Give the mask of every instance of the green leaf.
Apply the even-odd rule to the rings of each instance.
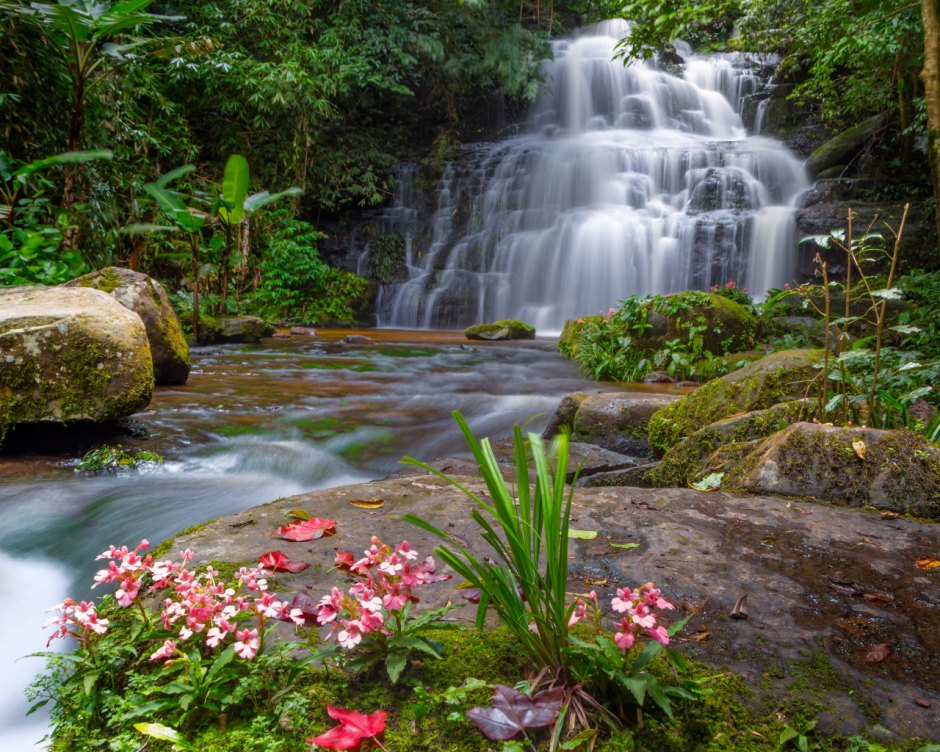
[[[641,544],[639,543],[625,543],[621,544],[610,542],[609,545],[612,548],[630,550],[639,548]]]
[[[143,734],[162,741],[168,741],[172,743],[174,749],[193,750],[196,748],[189,743],[174,729],[159,723],[144,722],[134,724],[134,728]]]
[[[386,658],[385,663],[387,672],[390,680],[393,684],[397,683],[400,676],[407,663],[407,654],[403,652],[390,652]]]
[[[48,167],[57,165],[83,163],[98,160],[113,160],[113,152],[109,150],[88,150],[67,152],[32,162],[20,168],[14,173],[14,177],[21,181],[34,174]]]
[[[598,532],[595,530],[582,530],[569,528],[568,533],[568,539],[591,540],[596,539]]]
[[[690,483],[690,485],[693,489],[705,492],[719,490],[724,476],[724,472],[715,472],[707,475],[698,481]]]
[[[101,674],[100,670],[99,672],[94,672],[87,674],[83,677],[83,689],[86,696],[90,696],[94,686]]]
[[[219,209],[219,216],[227,223],[231,225],[238,224],[243,219],[245,212],[245,200],[248,194],[249,176],[249,166],[246,158],[238,154],[232,154],[227,160],[224,172],[222,186],[222,199],[227,205]]]

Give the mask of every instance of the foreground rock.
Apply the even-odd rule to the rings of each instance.
[[[809,394],[814,380],[819,372],[816,367],[823,359],[823,350],[788,350],[772,354],[721,378],[712,380],[699,389],[663,408],[650,419],[648,434],[651,446],[663,453],[704,426],[739,413],[764,409],[781,402],[803,398]]]
[[[139,316],[123,306],[108,294],[94,289],[74,288],[21,287],[0,290],[0,436],[9,425],[21,423],[90,421],[101,422],[125,417],[147,406],[153,391],[153,367],[146,330]]]
[[[676,642],[679,648],[708,661],[718,671],[734,671],[750,684],[757,702],[776,709],[792,701],[810,709],[824,733],[863,734],[888,745],[902,737],[940,738],[940,572],[917,569],[915,562],[940,550],[940,527],[902,519],[882,520],[877,513],[802,502],[799,507],[780,499],[697,492],[687,489],[649,490],[622,488],[576,490],[572,527],[599,531],[595,540],[572,540],[572,592],[584,592],[587,579],[607,603],[617,587],[654,581],[678,607],[677,619],[691,613],[692,619]],[[336,550],[365,550],[373,534],[390,543],[407,539],[422,553],[432,550],[439,541],[397,518],[404,513],[415,513],[454,534],[478,555],[486,553],[465,497],[434,476],[421,475],[313,492],[257,507],[180,535],[172,543],[173,550],[193,548],[200,562],[252,563],[269,550],[280,549],[292,559],[312,564],[301,574],[277,574],[277,591],[286,594],[300,589],[316,598],[346,583],[343,574],[332,569]],[[298,509],[337,521],[337,536],[305,544],[271,539],[271,531],[288,521],[287,512]],[[422,593],[422,607],[433,607],[455,598],[452,583],[438,583]],[[746,593],[749,616],[745,621],[728,618],[736,601]],[[364,499],[383,499],[382,509],[364,509],[349,502]],[[486,492],[477,476],[459,479],[477,494]],[[886,659],[874,662],[868,657],[879,644],[890,648]],[[454,612],[466,623],[473,622],[472,605]],[[639,543],[638,549],[622,549],[612,544]]]
[[[696,431],[667,451],[661,462],[651,473],[649,480],[653,485],[667,487],[682,487],[708,473],[725,471],[725,465],[735,457],[742,457],[753,448],[756,441],[767,437],[785,428],[792,423],[804,420],[812,413],[813,407],[810,400],[800,400],[778,404],[766,409],[741,413],[708,425]]]
[[[466,337],[471,340],[489,340],[534,339],[536,331],[534,327],[522,321],[515,319],[506,319],[491,323],[474,325],[466,328],[464,332]]]
[[[137,314],[143,322],[150,345],[155,383],[159,385],[171,385],[186,384],[190,369],[189,349],[179,321],[162,286],[147,275],[117,267],[108,267],[69,281],[63,286],[93,288],[109,294],[122,305]]]
[[[729,486],[755,492],[808,497],[860,506],[864,504],[940,521],[940,449],[913,432],[837,427],[800,422],[768,438],[742,460],[726,477],[725,481]]]
[[[549,439],[563,428],[568,426],[575,441],[592,443],[609,450],[641,456],[648,454],[647,425],[654,414],[679,399],[678,395],[632,392],[595,393],[577,392],[564,396],[543,435]]]

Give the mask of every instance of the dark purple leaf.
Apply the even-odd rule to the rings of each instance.
[[[296,592],[293,597],[290,603],[290,609],[300,609],[303,615],[306,626],[317,626],[316,618],[319,605],[318,600],[303,592]],[[289,618],[285,617],[281,620],[289,621]]]
[[[475,708],[467,712],[467,716],[488,739],[495,740],[503,740],[511,738],[524,729],[550,726],[557,718],[564,700],[564,690],[560,688],[545,690],[531,697],[503,685],[496,685],[493,697],[493,708]]]

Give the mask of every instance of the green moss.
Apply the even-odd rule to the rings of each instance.
[[[204,522],[189,527],[181,531],[172,537],[165,540],[152,550],[152,556],[156,559],[175,553],[174,548],[178,539],[191,536],[201,531],[218,518],[213,518]]]
[[[486,324],[480,324],[467,327],[464,331],[466,338],[473,340],[531,339],[535,337],[535,328],[528,324],[517,319],[505,319]]]
[[[651,445],[659,452],[665,452],[702,427],[741,412],[764,409],[776,404],[804,397],[818,372],[815,366],[821,361],[823,354],[821,350],[794,350],[774,353],[722,378],[709,382],[699,389],[672,403],[654,414],[648,425],[648,434]]]
[[[108,267],[98,271],[85,275],[74,280],[75,286],[97,289],[109,294],[121,285],[121,280],[114,267]]]
[[[722,471],[716,464],[723,463],[740,454],[740,447],[758,439],[764,438],[785,428],[792,423],[806,418],[808,411],[807,403],[800,401],[791,401],[762,410],[754,411],[713,423],[696,431],[668,450],[659,465],[649,472],[649,480],[657,486],[666,487],[682,487],[706,473]],[[714,458],[718,462],[709,460],[721,448],[727,449],[721,458]]]

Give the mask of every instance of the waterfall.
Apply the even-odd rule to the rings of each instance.
[[[604,311],[630,294],[665,293],[691,288],[705,289],[732,281],[759,294],[788,280],[793,271],[794,233],[790,203],[808,184],[801,164],[782,144],[769,138],[748,136],[741,115],[745,102],[766,83],[745,60],[735,56],[687,57],[680,76],[653,62],[626,65],[613,59],[615,43],[626,33],[626,22],[609,21],[553,43],[553,59],[543,62],[544,81],[525,134],[494,143],[467,147],[460,159],[444,167],[431,210],[422,212],[413,169],[402,171],[396,204],[383,215],[384,228],[405,235],[408,280],[383,287],[377,304],[379,326],[410,328],[459,328],[472,323],[508,317],[523,318],[544,333],[560,330],[566,319]]]

